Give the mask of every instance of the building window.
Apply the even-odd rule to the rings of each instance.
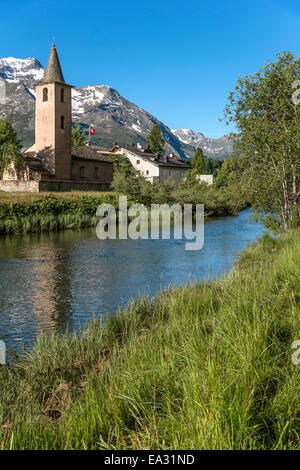
[[[140,164],[140,160],[138,159],[137,158],[136,164]]]
[[[146,175],[149,175],[149,170],[146,170]]]
[[[43,102],[47,102],[48,100],[48,88],[44,88],[43,91]]]
[[[80,167],[80,177],[84,177],[84,167]]]
[[[98,167],[95,167],[94,170],[94,177],[98,177],[99,176],[98,173]]]
[[[64,102],[65,101],[64,97],[65,99],[65,91],[62,87],[61,92],[61,102]]]
[[[65,127],[65,117],[63,116],[61,116],[61,129],[64,129]]]

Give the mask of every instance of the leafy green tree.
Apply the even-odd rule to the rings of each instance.
[[[230,93],[228,103],[224,111],[227,122],[233,122],[238,130],[236,148],[238,173],[241,179],[241,187],[253,207],[256,220],[261,220],[268,226],[286,231],[294,227],[300,227],[300,108],[295,97],[295,81],[300,79],[300,59],[295,59],[294,55],[288,52],[277,55],[277,60],[266,65],[253,75],[239,78],[234,91]]]
[[[152,152],[158,154],[158,155],[162,155],[164,151],[165,143],[165,142],[163,138],[162,132],[159,126],[160,125],[155,124],[152,128],[147,138],[148,143]]]
[[[75,124],[75,129],[72,130],[72,145],[75,146],[81,146],[85,145],[86,141],[85,133],[81,128],[80,124],[78,123]]]
[[[221,160],[216,160],[210,157],[206,158],[205,157],[206,173],[207,174],[213,174],[215,178],[216,177],[219,170],[222,165],[223,161]]]
[[[215,183],[217,187],[221,187],[228,186],[230,181],[230,177],[231,171],[230,164],[228,159],[225,159],[221,167],[219,168],[215,181]]]
[[[0,122],[0,178],[2,178],[5,170],[6,170],[13,164],[16,171],[18,173],[20,172],[23,165],[23,155],[21,151],[22,145],[21,141],[18,139],[17,134],[10,121],[6,119],[1,119]]]
[[[128,195],[135,195],[139,194],[139,188],[137,176],[136,171],[129,161],[125,156],[120,155],[115,162],[114,165],[113,182],[112,180],[111,186],[114,191]]]
[[[114,172],[113,181],[111,185],[112,189],[117,192],[131,197],[134,201],[148,205],[152,203],[157,204],[169,203],[173,202],[172,192],[178,187],[173,180],[168,180],[162,183],[156,180],[152,183],[141,173],[133,167],[126,157],[122,156],[119,156],[114,166]]]

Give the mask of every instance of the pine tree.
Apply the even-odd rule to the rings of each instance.
[[[165,144],[161,130],[159,126],[160,125],[155,124],[152,128],[147,138],[148,144],[149,142],[150,150],[154,153],[155,153],[159,155],[162,155],[164,150]]]
[[[231,171],[230,165],[228,159],[225,159],[221,167],[218,171],[215,181],[216,186],[219,187],[228,186],[229,182],[229,178]]]
[[[79,123],[76,123],[75,125],[75,129],[72,130],[72,145],[75,146],[81,146],[85,145],[86,141],[85,134],[83,130],[81,128]]]
[[[194,174],[201,175],[206,174],[206,167],[202,149],[198,147],[196,150],[192,163],[192,169]]]

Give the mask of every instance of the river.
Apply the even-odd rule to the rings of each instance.
[[[95,228],[75,231],[68,230],[57,233],[4,237],[0,237],[0,339],[6,342],[7,349],[21,351],[24,346],[29,350],[38,334],[70,330],[78,330],[93,316],[100,316],[107,312],[113,313],[122,305],[144,293],[152,295],[172,284],[180,285],[190,280],[214,279],[230,269],[237,253],[256,240],[263,233],[263,227],[257,224],[246,224],[250,209],[246,209],[237,216],[206,220],[205,225],[205,240],[203,249],[199,251],[184,251],[185,240],[108,240],[102,241],[97,238]]]

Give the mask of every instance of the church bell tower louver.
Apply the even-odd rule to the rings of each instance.
[[[72,179],[72,160],[71,153],[72,125],[71,102],[71,92],[72,86],[65,83],[56,48],[53,44],[51,49],[47,66],[42,82],[36,85],[36,103],[35,126],[35,152],[38,157],[42,159],[44,166],[53,172],[55,180],[63,181]]]

